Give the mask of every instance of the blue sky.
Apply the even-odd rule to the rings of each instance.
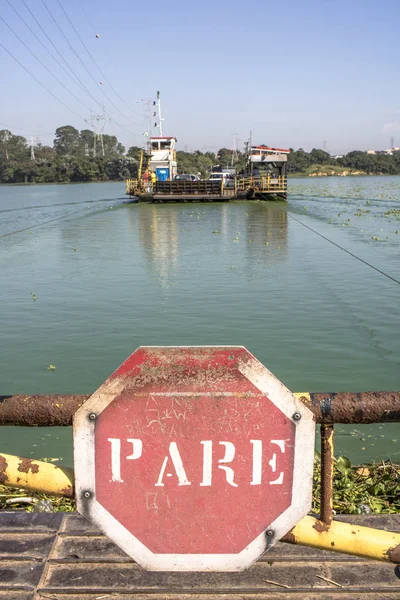
[[[51,143],[56,126],[69,124],[81,129],[87,127],[91,109],[98,115],[103,105],[110,120],[105,123],[105,132],[116,134],[125,145],[142,145],[146,128],[145,100],[161,90],[165,120],[163,133],[177,136],[180,149],[216,149],[231,145],[237,136],[241,147],[251,129],[254,142],[286,147],[323,147],[335,154],[355,149],[388,148],[391,135],[395,137],[395,145],[400,146],[400,37],[399,32],[400,0],[313,0],[247,3],[236,0],[204,0],[200,3],[178,0],[144,2],[122,0],[112,3],[101,0],[44,0],[67,39],[59,31],[40,0],[0,0],[0,41],[34,76],[68,106],[63,106],[44,89],[0,46],[1,72],[0,125],[29,138],[38,136],[43,143]],[[68,72],[68,67],[61,60],[27,9],[29,7],[65,60],[91,95],[61,69],[16,14],[10,4],[15,8]],[[65,87],[54,79],[11,32],[8,24]],[[102,72],[92,62],[62,10],[60,2]],[[73,50],[79,55],[87,70],[82,65]]]

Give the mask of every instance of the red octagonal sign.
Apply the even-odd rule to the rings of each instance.
[[[295,525],[310,510],[315,427],[313,415],[298,399],[243,347],[142,347],[135,351],[84,404],[74,418],[75,471],[78,509],[138,563],[150,570],[241,570],[249,566],[267,549]]]

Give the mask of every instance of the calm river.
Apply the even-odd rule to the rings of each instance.
[[[400,390],[400,286],[310,230],[305,225],[400,281],[400,177],[361,177],[357,178],[291,179],[289,202],[212,204],[136,205],[125,203],[123,183],[52,186],[0,186],[0,343],[1,394],[26,393],[91,393],[138,345],[182,345],[229,344],[244,345],[293,391]],[[400,425],[385,425],[337,427],[337,454],[346,454],[354,463],[387,457],[400,461]],[[53,457],[72,465],[72,437],[70,429],[0,428],[0,451],[31,457]]]

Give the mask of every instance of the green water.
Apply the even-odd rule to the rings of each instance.
[[[0,187],[0,352],[1,394],[26,393],[92,393],[138,345],[236,344],[245,346],[293,391],[400,390],[400,286],[302,226],[306,225],[400,281],[400,212],[384,216],[390,209],[400,209],[400,176],[290,180],[289,202],[259,203],[144,205],[126,204],[123,183],[55,186]],[[398,423],[381,426],[337,427],[337,453],[346,454],[355,462],[386,458],[400,461],[400,433]],[[67,465],[72,463],[71,429],[0,428],[0,451],[35,457],[60,457]]]

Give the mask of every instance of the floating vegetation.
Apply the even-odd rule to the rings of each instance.
[[[391,216],[395,218],[396,220],[400,220],[400,209],[396,208],[394,208],[385,212],[384,215],[385,217],[389,217]]]
[[[353,466],[347,457],[343,456],[335,459],[334,472],[333,499],[333,508],[336,513],[349,514],[392,513],[400,513],[400,466],[388,461],[370,465]],[[312,510],[318,513],[320,509],[320,494],[319,485],[321,469],[320,458],[316,457],[314,467],[314,478],[313,503]]]
[[[26,512],[71,512],[76,511],[76,505],[74,499],[66,498],[35,493],[22,489],[12,488],[0,485],[0,510],[23,510]]]
[[[216,234],[220,234],[221,232],[221,231],[217,229],[218,230],[214,230],[213,233]]]
[[[355,214],[354,212],[354,216],[359,217],[361,217],[371,212],[371,210],[367,209],[359,209]]]

